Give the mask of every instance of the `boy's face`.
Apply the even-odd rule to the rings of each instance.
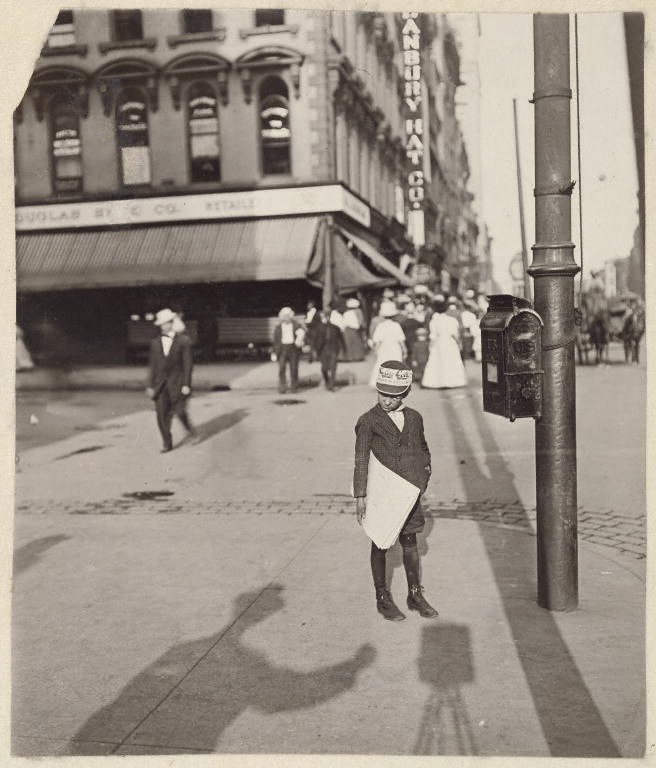
[[[399,408],[402,403],[406,393],[402,395],[388,395],[378,392],[378,402],[385,412],[390,412]]]

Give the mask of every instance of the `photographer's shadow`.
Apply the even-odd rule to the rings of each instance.
[[[478,748],[460,687],[474,681],[473,659],[469,628],[464,625],[440,623],[427,626],[422,629],[421,652],[418,661],[419,679],[432,687],[424,707],[414,751],[418,755],[478,755]]]
[[[142,754],[146,745],[156,745],[155,753],[189,750],[214,752],[224,730],[250,707],[267,714],[313,707],[341,694],[356,684],[358,674],[373,662],[376,652],[370,644],[362,644],[354,655],[345,661],[304,671],[272,663],[265,654],[242,641],[246,632],[283,608],[282,589],[274,584],[263,591],[245,593],[236,598],[234,614],[224,629],[214,635],[174,646],[128,683],[116,700],[93,715],[72,738],[70,748],[73,755],[80,742],[119,741],[112,753],[129,754],[132,746]],[[112,734],[126,719],[126,712],[134,711],[135,701],[150,699],[141,718],[133,717],[133,722],[118,738]],[[253,734],[254,744],[243,743],[244,751],[284,751],[284,743],[261,744],[261,734]],[[153,696],[153,691],[160,691],[158,698]]]

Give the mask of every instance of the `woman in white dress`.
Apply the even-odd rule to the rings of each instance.
[[[467,382],[465,369],[462,360],[460,350],[460,333],[458,320],[446,314],[446,304],[436,302],[435,311],[431,319],[429,328],[431,345],[428,359],[422,381],[422,388],[452,388],[466,386]]]
[[[371,340],[376,356],[376,361],[369,380],[369,385],[375,389],[379,366],[384,362],[390,360],[405,361],[407,352],[404,332],[400,324],[394,319],[399,313],[393,301],[382,301],[379,313],[383,319],[377,325],[373,333]]]

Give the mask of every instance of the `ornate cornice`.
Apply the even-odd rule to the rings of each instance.
[[[158,108],[158,85],[159,71],[152,63],[136,59],[121,59],[102,67],[95,75],[96,86],[101,96],[105,116],[111,115],[117,93],[123,87],[128,84],[133,84],[144,88],[147,96],[149,108],[155,113]]]
[[[81,116],[86,118],[88,114],[89,77],[87,73],[75,67],[63,66],[53,66],[38,70],[32,77],[27,90],[33,102],[37,119],[40,123],[44,119],[45,107],[47,100],[57,92],[65,94],[78,109]]]
[[[163,74],[170,88],[175,111],[179,110],[181,106],[181,85],[182,81],[205,77],[214,81],[218,87],[219,99],[224,107],[228,102],[228,73],[232,64],[226,59],[215,54],[188,54],[178,57],[167,64],[163,70]]]
[[[281,46],[264,46],[250,51],[238,58],[234,65],[239,74],[246,103],[250,103],[252,99],[252,70],[272,70],[287,69],[291,79],[295,97],[300,98],[300,68],[304,60],[304,55],[293,49]]]

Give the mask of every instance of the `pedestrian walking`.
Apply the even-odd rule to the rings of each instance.
[[[460,351],[460,327],[457,319],[446,313],[447,308],[444,301],[436,301],[434,306],[435,312],[431,318],[429,330],[430,338],[430,351],[422,382],[423,388],[452,388],[466,386],[467,382],[465,370]]]
[[[305,337],[305,331],[302,325],[294,317],[293,309],[287,306],[281,309],[278,314],[279,322],[274,329],[273,338],[273,349],[271,360],[278,363],[279,381],[278,391],[283,395],[287,390],[286,370],[289,366],[290,376],[290,392],[295,393],[298,387],[298,374],[299,360]]]
[[[316,343],[318,331],[321,325],[321,316],[313,299],[307,302],[307,310],[304,322],[305,322],[306,335],[305,339],[308,353],[308,361],[313,362],[315,358],[318,358],[318,353],[316,349]]]
[[[393,519],[393,533],[384,541],[375,542],[372,534],[370,561],[378,612],[387,620],[396,621],[406,618],[395,604],[387,585],[386,574],[386,556],[397,535],[401,544],[408,587],[407,606],[426,618],[434,618],[439,614],[425,599],[420,581],[420,560],[417,545],[417,534],[423,531],[425,521],[421,505],[421,495],[426,489],[431,472],[431,455],[425,438],[423,420],[419,412],[406,406],[404,400],[410,391],[412,378],[411,370],[402,362],[391,360],[379,365],[376,380],[377,404],[358,419],[355,429],[356,434],[353,491],[356,501],[357,519],[366,531],[378,530],[382,517]],[[405,497],[409,512],[400,505],[389,508],[389,501],[409,488],[411,492],[409,497]],[[385,477],[383,497],[375,486],[381,477]]]
[[[342,317],[343,323],[344,350],[342,359],[346,361],[363,361],[365,357],[364,329],[363,331],[364,319],[359,300],[355,298],[349,298],[346,302],[346,309]]]
[[[316,332],[316,349],[321,365],[321,369],[325,387],[329,391],[334,391],[335,387],[337,366],[340,353],[345,353],[345,342],[343,333],[339,326],[332,322],[329,317],[322,313],[322,321]]]
[[[405,335],[401,326],[397,321],[398,311],[394,302],[386,300],[381,303],[380,312],[382,319],[377,325],[371,339],[372,346],[376,354],[376,361],[369,380],[369,385],[375,388],[380,364],[387,360],[405,361],[407,353]]]
[[[426,365],[428,360],[430,350],[430,346],[427,329],[423,327],[419,327],[416,331],[414,340],[412,344],[411,353],[411,365],[413,373],[413,381],[419,384],[422,382]]]
[[[175,333],[174,326],[176,314],[166,307],[157,313],[154,322],[161,334],[152,340],[150,347],[149,380],[146,393],[155,403],[157,422],[163,442],[162,452],[173,450],[171,428],[173,415],[177,415],[189,435],[193,435],[194,431],[187,413],[187,401],[191,393],[191,384],[193,364],[191,342],[185,333]]]

